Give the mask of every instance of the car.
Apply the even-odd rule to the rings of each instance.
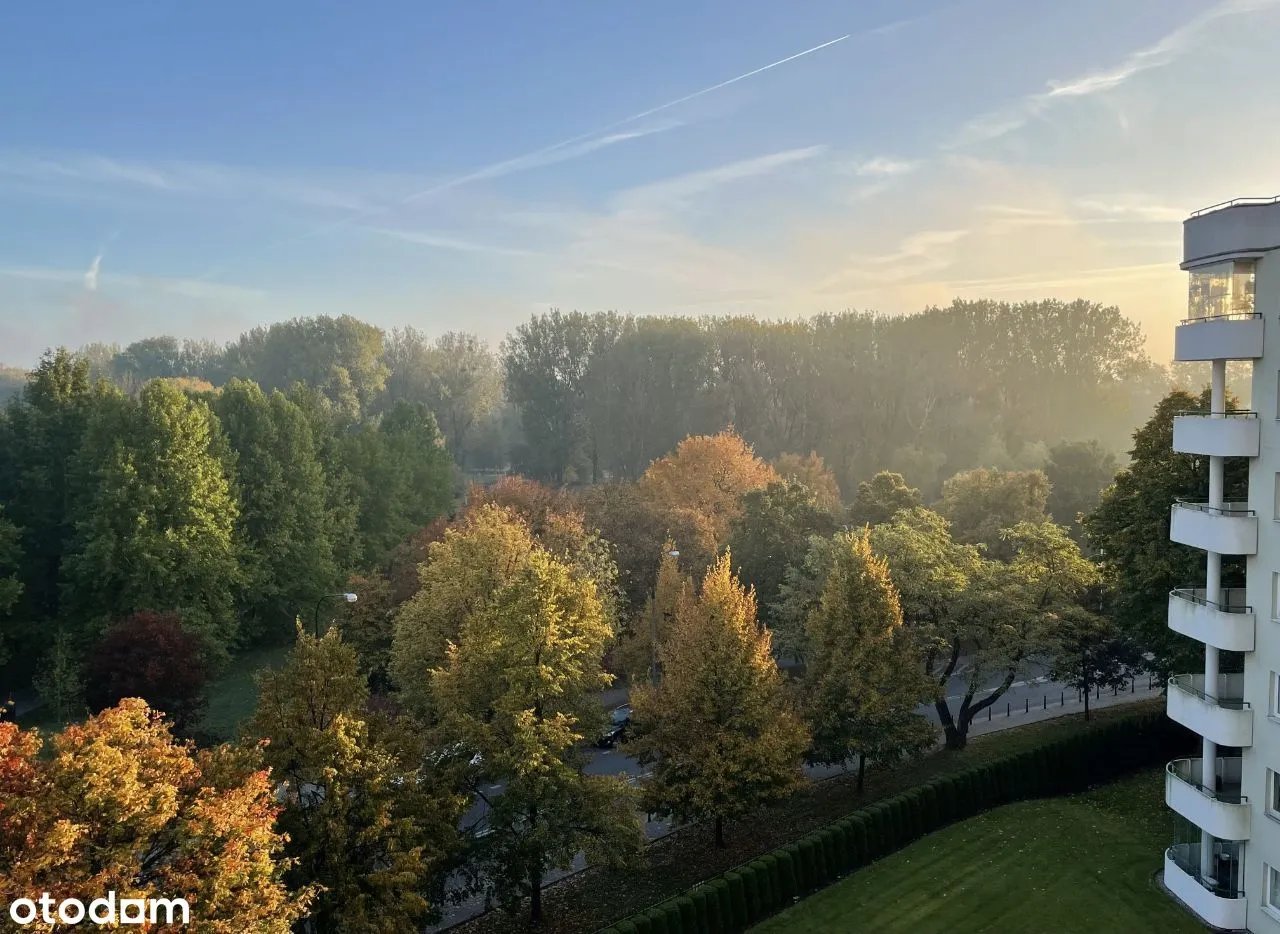
[[[597,745],[602,748],[611,748],[621,742],[625,742],[630,731],[632,710],[630,705],[624,705],[614,709],[610,716],[610,724],[607,730],[597,741]]]

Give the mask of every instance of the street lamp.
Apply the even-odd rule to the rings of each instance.
[[[313,633],[316,638],[320,637],[318,622],[318,616],[321,605],[325,600],[334,599],[340,599],[348,603],[355,603],[358,599],[358,595],[354,593],[344,592],[323,595],[317,599],[313,613]]]

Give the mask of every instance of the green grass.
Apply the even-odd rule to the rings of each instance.
[[[228,741],[234,739],[242,722],[252,715],[257,703],[257,688],[254,675],[264,668],[277,668],[282,667],[291,645],[250,649],[234,659],[220,678],[210,684],[207,691],[207,708],[197,731],[204,736],[219,741]]]
[[[1120,930],[1130,934],[1202,934],[1204,929],[1153,884],[1151,877],[1173,837],[1172,815],[1163,807],[1163,773],[1154,770],[1079,796],[1015,803],[940,831],[814,895],[753,929],[753,934],[981,934],[1096,934]]]

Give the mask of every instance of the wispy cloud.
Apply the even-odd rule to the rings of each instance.
[[[51,267],[0,267],[0,278],[84,285],[90,291],[99,291],[107,288],[169,293],[203,301],[245,303],[258,302],[266,298],[268,293],[264,290],[222,283],[210,283],[199,279],[102,273],[97,258],[88,271]],[[92,273],[94,286],[89,288],[89,278]]]
[[[966,124],[948,146],[957,147],[995,139],[1021,128],[1034,119],[1042,116],[1055,104],[1063,100],[1085,98],[1115,89],[1141,73],[1166,65],[1193,48],[1210,26],[1225,18],[1243,15],[1276,6],[1280,0],[1224,0],[1199,14],[1152,45],[1135,50],[1111,67],[1082,74],[1070,79],[1047,81],[1047,90],[1029,95],[1011,107],[978,116]]]
[[[89,291],[96,291],[98,287],[98,281],[103,255],[99,253],[94,258],[90,266],[84,275],[84,282],[85,288]]]
[[[546,255],[531,250],[469,241],[446,233],[431,231],[362,227],[361,230],[374,234],[425,246],[458,252],[486,254],[514,257],[536,257]]]
[[[914,172],[921,166],[922,162],[883,156],[878,156],[864,161],[855,163],[852,167],[852,171],[856,176],[881,178],[902,176]]]

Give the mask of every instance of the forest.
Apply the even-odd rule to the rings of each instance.
[[[619,869],[642,859],[640,812],[712,826],[718,847],[744,818],[793,794],[808,762],[884,768],[932,750],[939,731],[918,712],[931,705],[947,749],[964,749],[971,724],[1035,658],[1084,692],[1178,664],[1180,650],[1151,607],[1195,576],[1187,554],[1167,541],[1167,503],[1199,485],[1202,464],[1170,450],[1171,417],[1201,402],[1144,352],[1141,332],[1116,309],[1083,302],[960,302],[901,318],[851,313],[791,322],[544,313],[522,324],[494,351],[475,335],[380,329],[350,317],[299,319],[254,329],[227,345],[158,336],[129,345],[52,349],[18,379],[0,416],[0,686],[56,714],[53,739],[0,720],[0,781],[43,808],[75,814],[99,861],[126,878],[186,886],[220,918],[266,930],[393,931],[435,919],[448,898],[479,892],[540,921],[544,874],[578,856]],[[584,771],[584,745],[604,727],[598,695],[612,684],[629,686],[635,726],[627,751],[650,770],[640,787]],[[238,658],[263,646],[291,646],[283,667],[258,673],[254,709],[233,736],[211,736],[202,719],[210,687]],[[147,759],[175,763],[164,774],[131,767],[115,796],[164,791],[176,809],[137,817],[124,832],[65,790],[110,762]],[[92,872],[65,850],[24,856],[18,841],[42,832],[37,807],[11,827],[0,818],[0,882],[16,885],[57,865],[73,879]],[[212,887],[148,876],[125,837],[164,854],[193,833]],[[231,876],[228,838],[202,836],[201,786],[221,793],[222,819],[256,842]],[[458,820],[479,796],[489,808],[484,833],[463,831]],[[270,893],[250,916],[234,896],[238,885]],[[954,677],[967,678],[963,695],[946,694]]]

